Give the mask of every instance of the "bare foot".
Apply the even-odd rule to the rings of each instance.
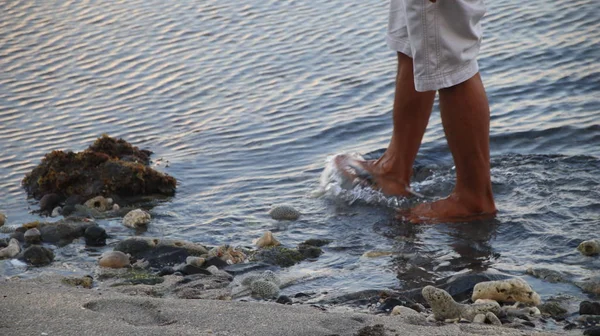
[[[461,197],[458,193],[454,193],[444,199],[433,202],[420,204],[413,208],[408,210],[399,212],[398,218],[409,221],[416,224],[430,224],[446,222],[465,222],[484,219],[493,218],[497,212],[493,202],[487,201],[482,198],[473,201],[466,197]]]
[[[407,196],[411,195],[409,184],[396,174],[388,170],[381,160],[358,160],[347,155],[339,155],[334,158],[335,164],[340,172],[343,174],[345,178],[351,181],[357,181],[362,184],[370,187],[383,193],[388,196]]]

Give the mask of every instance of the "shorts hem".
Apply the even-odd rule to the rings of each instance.
[[[414,81],[416,91],[422,92],[427,91],[435,91],[457,85],[469,79],[479,72],[479,67],[476,59],[474,59],[465,66],[456,71],[424,77],[415,77]]]

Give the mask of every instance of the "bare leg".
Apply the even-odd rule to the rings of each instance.
[[[424,221],[454,221],[493,216],[496,212],[491,186],[490,171],[489,140],[489,121],[490,115],[488,102],[480,75],[476,75],[464,82],[455,86],[440,90],[440,106],[442,121],[447,141],[453,156],[456,169],[456,185],[451,195],[445,199],[435,202],[422,204],[410,210],[410,219],[415,222]]]
[[[375,161],[360,162],[363,168],[372,175],[376,188],[380,189],[386,195],[398,195],[407,196],[412,171],[412,167],[426,129],[432,109],[436,91],[422,92],[416,92],[414,85],[413,64],[411,58],[398,52],[398,68],[393,113],[393,134],[389,145],[382,157]]]

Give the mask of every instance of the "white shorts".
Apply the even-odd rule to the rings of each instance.
[[[483,0],[437,0],[434,4],[428,0],[391,0],[391,4],[387,40],[388,44],[393,50],[405,54],[413,59],[414,77],[416,91],[424,91],[437,90],[460,84],[475,75],[478,71],[477,56],[479,52],[482,33],[480,22],[485,13],[485,6]]]

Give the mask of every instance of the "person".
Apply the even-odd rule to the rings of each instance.
[[[400,215],[413,222],[439,222],[462,221],[493,216],[496,212],[490,176],[489,131],[490,117],[489,106],[477,63],[482,34],[480,21],[485,13],[485,6],[482,0],[391,0],[391,4],[387,40],[389,47],[397,52],[398,65],[393,110],[393,133],[386,151],[377,161],[356,161],[352,167],[369,175],[368,181],[387,195],[408,196],[412,168],[432,111],[435,95],[439,91],[439,103],[442,122],[448,145],[453,157],[456,170],[456,184],[451,194],[446,198],[433,202],[422,203]],[[344,157],[338,157],[340,166],[347,164]]]

